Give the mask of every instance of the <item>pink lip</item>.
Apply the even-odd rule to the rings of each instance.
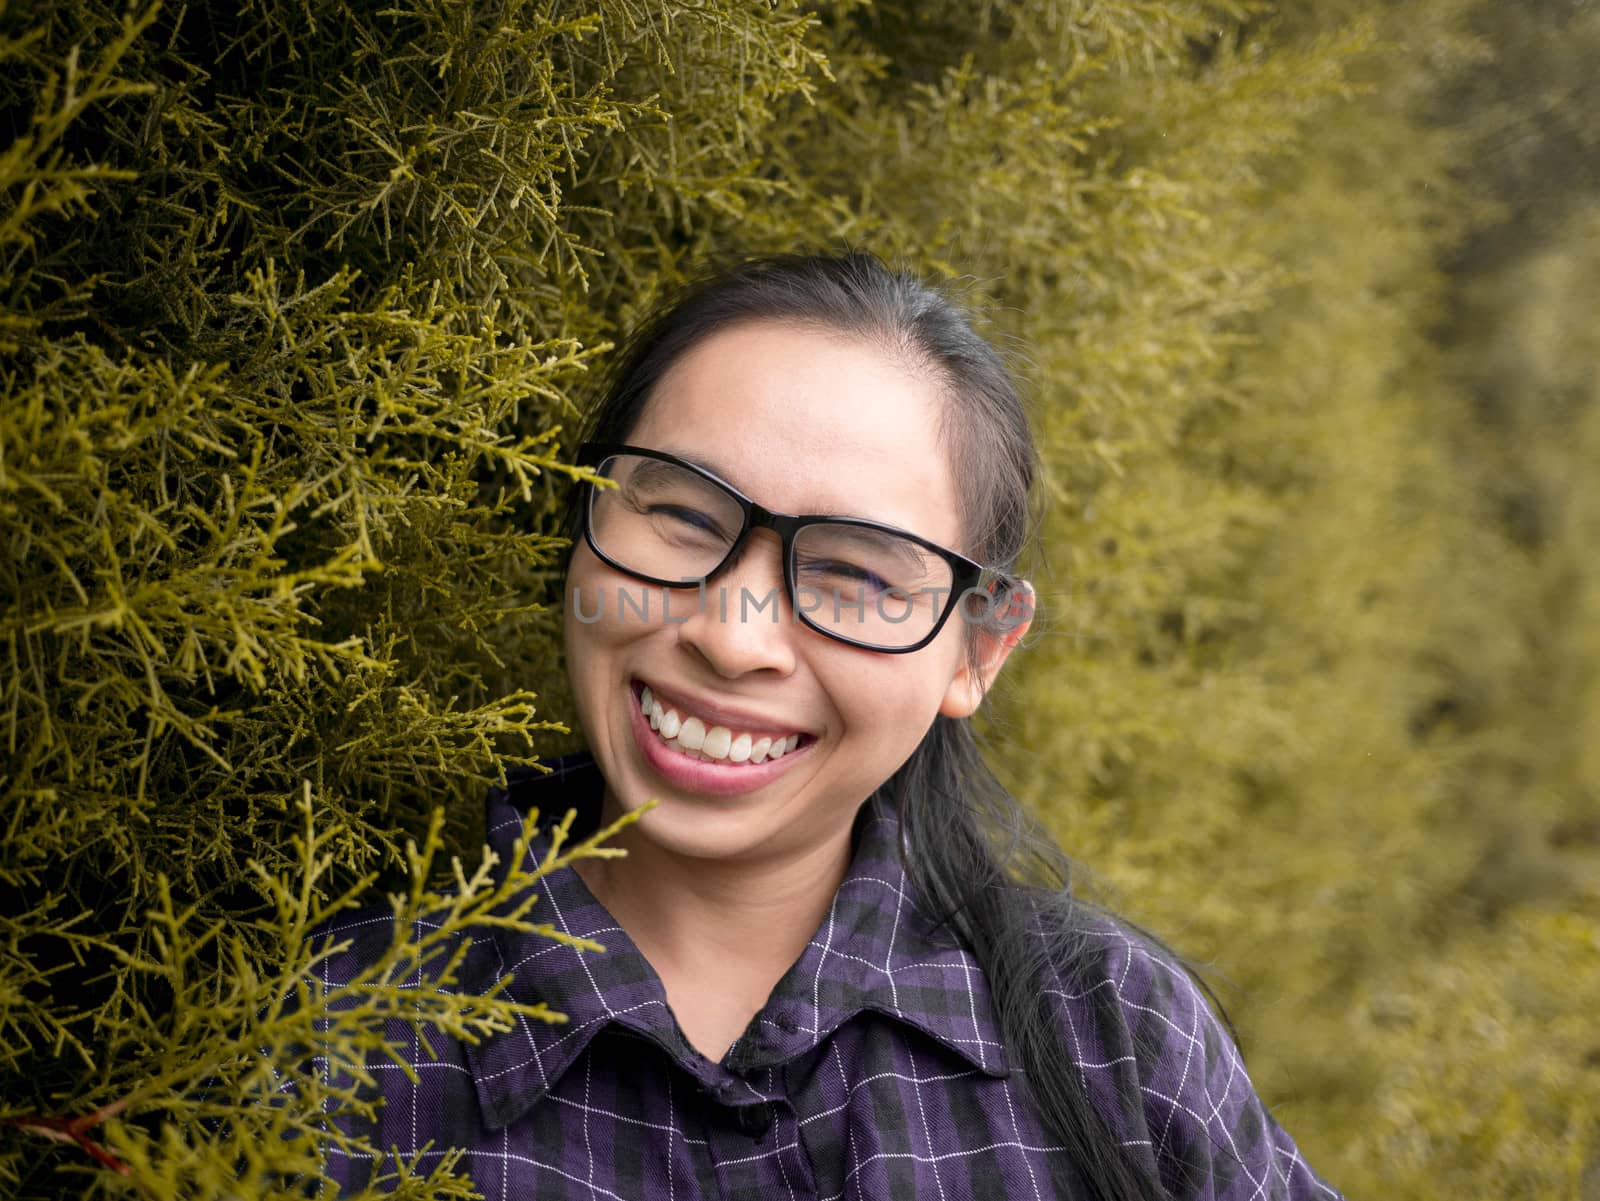
[[[759,764],[719,763],[695,759],[667,747],[650,727],[640,708],[637,691],[630,689],[631,725],[638,745],[645,759],[658,776],[674,787],[690,793],[722,797],[741,795],[761,788],[785,772],[808,748],[805,742],[780,758]]]

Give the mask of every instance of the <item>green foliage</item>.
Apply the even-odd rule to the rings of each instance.
[[[101,1036],[82,1055],[115,1081],[121,1065],[149,1065],[128,1090],[92,1113],[85,1134],[106,1139],[91,1150],[110,1170],[137,1183],[139,1192],[161,1196],[274,1195],[321,1176],[319,1145],[334,1139],[349,1153],[382,1157],[383,1151],[328,1129],[323,1113],[334,1110],[371,1114],[373,1081],[359,1051],[386,1047],[380,1032],[393,1019],[446,1036],[470,1041],[509,1029],[517,1016],[562,1020],[543,1005],[513,1002],[499,994],[503,981],[483,995],[461,994],[459,970],[472,934],[498,928],[529,932],[597,952],[604,948],[528,918],[537,893],[528,890],[543,874],[581,858],[617,854],[598,845],[614,828],[567,849],[567,822],[556,827],[548,854],[530,869],[522,854],[539,818],[532,813],[503,871],[491,853],[470,873],[454,858],[446,892],[426,886],[442,846],[443,815],[436,810],[424,845],[408,844],[411,888],[390,898],[396,935],[388,950],[357,977],[330,990],[316,977],[317,964],[346,944],[313,944],[309,935],[328,918],[357,902],[370,877],[335,895],[326,887],[338,838],[317,828],[309,785],[298,808],[305,830],[284,849],[291,866],[277,875],[252,862],[253,882],[272,908],[247,926],[208,922],[195,903],[180,910],[164,877],[147,915],[147,946],[135,951],[103,942],[125,987],[97,1016]],[[426,1179],[413,1181],[413,1196],[466,1195],[447,1175],[449,1163]],[[407,1181],[412,1165],[395,1163],[391,1174]],[[21,1129],[41,1134],[48,1128],[24,1118]],[[322,1063],[332,1066],[331,1077],[349,1084],[326,1084]],[[115,1121],[122,1114],[138,1114],[138,1122]]]
[[[403,916],[442,909],[442,939],[504,919],[531,875],[474,869],[482,788],[568,740],[552,587],[568,440],[614,337],[706,255],[859,243],[964,287],[1030,383],[1046,463],[1041,619],[989,726],[1010,780],[1124,907],[1233,980],[1256,1079],[1315,1163],[1354,1196],[1578,1198],[1593,1187],[1597,894],[1600,696],[1596,354],[1593,178],[1576,169],[1550,189],[1549,166],[1592,148],[1580,105],[1599,31],[1582,5],[1547,0],[1527,22],[1474,0],[1194,3],[1189,0],[692,3],[341,3],[133,6],[77,1],[0,9],[0,374],[0,765],[6,831],[0,861],[0,1182],[15,1195],[281,1196],[315,1175],[321,1107],[363,1102],[319,1091],[304,1048],[359,1065],[389,1016],[470,1038],[509,1020],[509,1002],[412,988],[399,1014],[393,983],[433,954],[402,920],[383,968],[337,1000],[317,992],[304,932],[380,881]],[[392,1164],[400,1196],[468,1196],[447,1161],[423,1174]]]
[[[94,1187],[149,1196],[265,1195],[310,1169],[324,1100],[307,1075],[295,1100],[257,1106],[328,998],[304,995],[305,931],[376,876],[410,884],[414,912],[448,813],[450,846],[472,851],[483,789],[563,727],[539,714],[526,663],[555,663],[554,626],[538,602],[556,557],[550,474],[571,475],[557,436],[612,317],[585,292],[609,214],[591,201],[636,192],[645,230],[689,198],[726,207],[756,191],[744,143],[778,98],[810,86],[817,56],[801,43],[806,20],[732,5],[668,19],[630,5],[543,7],[310,5],[126,10],[89,3],[4,12],[0,101],[15,137],[1,161],[5,410],[0,415],[0,482],[5,841],[0,1063],[7,1121],[0,1176],[17,1195],[54,1195],[103,1143],[133,1175],[94,1171]],[[406,1011],[406,1021],[472,1036],[507,1020],[505,1004],[472,1007],[440,990],[435,1012]],[[375,985],[327,1036],[343,1056],[374,1045],[388,994]],[[706,110],[676,135],[658,96],[684,93],[684,73],[711,78]],[[476,926],[499,891],[470,874],[448,928]],[[459,1194],[439,1173],[407,1185],[414,1196]],[[316,839],[299,832],[304,797],[316,811]],[[388,970],[427,951],[398,941]],[[748,60],[762,67],[753,85],[732,68]]]

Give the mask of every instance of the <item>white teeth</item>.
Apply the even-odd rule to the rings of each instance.
[[[686,748],[692,750],[700,750],[705,742],[706,734],[706,729],[703,722],[697,717],[691,716],[683,721],[677,733],[678,740]]]
[[[708,761],[757,764],[781,757],[796,748],[800,740],[799,734],[777,738],[734,732],[726,726],[717,725],[708,727],[703,719],[692,716],[684,719],[674,708],[663,704],[647,686],[642,688],[639,700],[640,708],[652,729],[657,731],[667,746],[689,757]]]
[[[701,749],[706,756],[717,759],[723,759],[728,757],[732,741],[732,733],[727,727],[718,725],[710,728],[706,733]]]

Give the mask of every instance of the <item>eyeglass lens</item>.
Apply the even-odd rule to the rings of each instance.
[[[859,643],[891,649],[921,642],[937,624],[948,603],[955,578],[949,561],[915,542],[887,532],[841,522],[821,522],[800,527],[794,538],[794,596],[790,598],[801,618],[820,629]],[[624,453],[607,458],[598,469],[618,487],[590,489],[589,528],[597,549],[624,570],[656,580],[693,586],[721,565],[742,529],[743,508],[739,501],[710,479],[672,463]],[[732,598],[729,615],[775,615],[778,608],[765,597]]]

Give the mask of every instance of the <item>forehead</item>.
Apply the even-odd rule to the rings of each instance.
[[[944,392],[930,375],[872,342],[838,333],[772,323],[754,323],[725,328],[695,344],[662,378],[628,438],[631,443],[675,453],[704,465],[768,508],[793,513],[825,513],[866,517],[905,528],[948,546],[960,544],[958,496],[940,431],[946,403]]]

